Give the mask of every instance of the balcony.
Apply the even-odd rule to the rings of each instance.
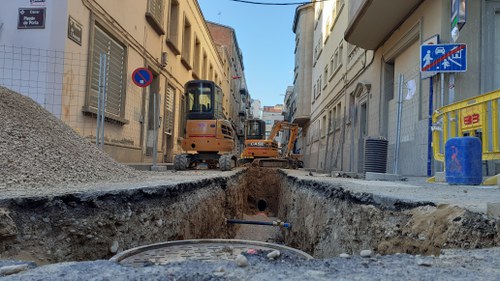
[[[349,24],[344,35],[346,41],[352,44],[367,50],[375,50],[385,41],[424,0],[363,0],[359,1],[359,7],[353,6],[349,14]]]

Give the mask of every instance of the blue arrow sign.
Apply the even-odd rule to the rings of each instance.
[[[135,84],[140,87],[145,87],[149,86],[152,82],[153,80],[153,76],[150,70],[146,68],[138,68],[133,72],[132,77],[132,79]]]
[[[465,72],[467,68],[466,44],[437,44],[435,45],[421,45],[420,52],[420,66],[421,72]]]

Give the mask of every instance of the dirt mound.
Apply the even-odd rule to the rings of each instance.
[[[33,188],[73,183],[82,183],[135,177],[136,172],[124,165],[118,163],[104,153],[97,149],[95,145],[80,136],[72,129],[28,97],[14,92],[4,87],[0,87],[0,188],[17,187]]]

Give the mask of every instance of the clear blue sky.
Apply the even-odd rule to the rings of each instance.
[[[296,5],[288,6],[266,6],[241,3],[225,0],[198,0],[198,1],[206,20],[235,28],[238,45],[242,51],[248,90],[252,98],[261,100],[263,106],[272,106],[283,103],[286,88],[293,84],[294,51],[295,43],[295,35],[292,31],[293,21]],[[258,0],[262,2],[276,3],[295,2],[301,1],[279,0]]]

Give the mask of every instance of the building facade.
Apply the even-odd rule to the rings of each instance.
[[[263,106],[262,115],[262,120],[264,120],[266,125],[265,129],[266,133],[266,139],[268,139],[275,123],[284,120],[283,111],[283,106],[282,104],[278,104],[274,106]],[[279,135],[278,134],[275,139],[279,144],[283,143],[281,139],[282,135],[280,132]]]
[[[229,59],[227,63],[228,79],[224,81],[229,84],[230,90],[225,100],[226,106],[228,110],[227,115],[234,125],[238,136],[238,154],[241,153],[244,147],[244,128],[245,120],[250,116],[250,103],[249,92],[246,83],[243,60],[243,56],[236,37],[236,33],[233,28],[212,22],[207,22],[207,26],[214,41],[218,47],[226,51]]]
[[[497,73],[498,55],[496,27],[499,1],[428,0],[400,1],[338,0],[308,4],[297,10],[294,26],[299,22],[297,18],[314,15],[314,22],[311,26],[313,39],[308,46],[298,46],[296,50],[310,48],[311,65],[298,62],[300,72],[305,73],[309,67],[312,77],[309,89],[311,100],[309,106],[311,110],[310,119],[303,125],[305,158],[306,167],[324,171],[339,170],[357,172],[364,172],[365,138],[382,138],[388,141],[387,172],[410,176],[424,176],[428,174],[430,162],[433,172],[442,168],[440,164],[429,160],[429,114],[442,106],[498,89],[500,85]],[[421,72],[420,45],[431,40],[437,40],[433,43],[465,43],[467,47],[467,72],[447,73],[432,76]],[[452,23],[451,18],[453,2],[465,8],[467,17],[455,41],[451,35]],[[303,42],[304,33],[296,33],[297,42]],[[490,164],[490,171],[498,170],[498,165]],[[305,7],[313,5],[308,14],[304,12]],[[295,86],[304,80],[297,80]]]
[[[252,118],[258,118],[258,119],[262,118],[262,108],[261,101],[257,99],[251,99],[251,110]]]
[[[106,98],[104,135],[105,141],[104,150],[119,162],[152,162],[153,144],[157,144],[157,161],[172,161],[174,155],[181,152],[180,144],[184,134],[184,84],[189,80],[202,79],[215,81],[222,89],[228,101],[230,93],[230,67],[231,53],[220,51],[212,38],[197,1],[193,0],[168,0],[122,1],[117,0],[43,1],[16,0],[3,3],[0,16],[3,20],[0,31],[0,54],[1,66],[0,84],[31,97],[57,116],[84,137],[95,140],[98,133],[96,118],[100,89],[106,87]],[[140,68],[148,69],[153,77],[145,77],[143,72],[134,72]],[[229,102],[226,110],[228,114],[233,110]],[[105,61],[101,60],[101,54],[105,55]]]
[[[313,42],[314,28],[314,3],[301,5],[297,7],[293,23],[292,30],[295,34],[295,46],[294,55],[295,59],[294,68],[294,94],[291,98],[295,99],[296,107],[296,111],[293,115],[292,122],[299,124],[301,133],[297,139],[296,149],[304,154],[307,137],[307,131],[309,127],[311,117],[312,79]],[[309,161],[308,156],[306,161]]]

